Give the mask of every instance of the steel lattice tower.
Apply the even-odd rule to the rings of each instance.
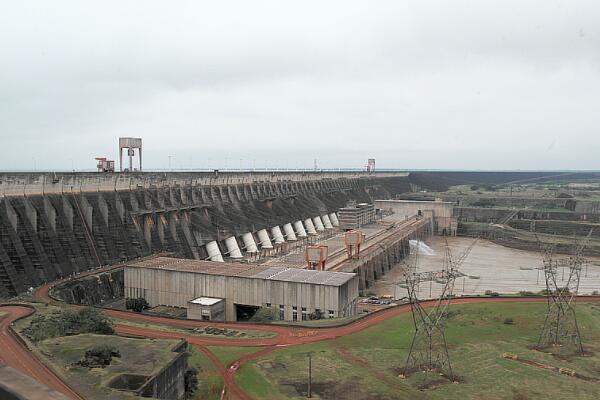
[[[579,328],[577,322],[575,309],[576,297],[578,292],[582,268],[586,261],[583,257],[583,252],[587,240],[591,236],[591,231],[586,240],[576,248],[575,254],[567,259],[553,260],[554,245],[550,245],[543,252],[543,266],[546,284],[547,302],[547,312],[544,324],[538,341],[537,348],[542,349],[552,348],[563,354],[584,354]],[[560,282],[557,277],[559,267],[568,269],[567,281]]]
[[[447,309],[451,300],[456,274],[453,270],[443,270],[434,272],[412,273],[407,278],[407,283],[412,314],[415,327],[415,331],[406,363],[405,376],[414,371],[435,371],[451,379],[454,377],[450,361],[444,332]],[[419,283],[428,281],[443,282],[442,292],[433,307],[425,309],[418,298],[418,291]]]
[[[439,271],[425,272],[416,272],[416,268],[418,256],[418,249],[415,259],[415,269],[407,271],[405,275],[415,330],[404,371],[405,376],[417,371],[430,372],[435,372],[442,375],[451,380],[455,378],[450,361],[445,334],[447,311],[453,296],[454,283],[457,277],[461,275],[457,268],[467,256],[477,241],[476,239],[458,260],[453,259],[447,242],[443,269]],[[432,307],[424,308],[419,299],[418,291],[420,282],[436,282],[441,284],[441,292]]]

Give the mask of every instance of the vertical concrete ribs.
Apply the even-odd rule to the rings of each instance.
[[[375,186],[379,197],[391,198],[394,193],[385,189],[387,181],[390,187],[399,187],[397,180],[405,180],[405,190],[411,188],[405,175],[385,177],[336,174],[309,174],[303,180],[299,173],[293,177],[271,173],[259,179],[241,174],[209,179],[205,175],[180,177],[176,174],[114,174],[110,179],[98,174],[96,188],[90,175],[82,175],[79,182],[67,175],[56,178],[63,190],[48,190],[49,178],[0,175],[0,190],[4,191],[0,203],[0,298],[13,296],[45,282],[103,265],[114,264],[154,253],[169,252],[178,257],[201,259],[215,258],[219,246],[225,255],[225,239],[235,237],[245,251],[256,251],[250,239],[260,238],[260,245],[271,245],[264,236],[270,233],[274,244],[279,242],[281,232],[279,228],[290,222],[316,220],[318,230],[327,220],[314,217],[331,215],[350,200],[371,202]],[[16,192],[19,179],[24,180],[21,193]],[[205,245],[213,242],[210,247],[211,256]]]

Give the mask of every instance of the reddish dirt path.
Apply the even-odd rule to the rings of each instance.
[[[69,398],[78,400],[82,398],[65,383],[52,371],[44,364],[17,338],[15,333],[11,330],[11,324],[18,319],[31,315],[34,311],[28,307],[18,306],[1,306],[0,311],[8,312],[6,316],[0,318],[0,360],[4,363],[26,374],[49,387],[62,393]]]
[[[166,331],[117,323],[115,329],[117,333],[159,339],[184,339],[208,357],[223,377],[227,395],[222,397],[243,400],[251,400],[250,396],[243,391],[235,382],[235,375],[238,369],[247,362],[282,347],[324,341],[358,332],[394,317],[410,312],[410,304],[392,307],[372,313],[361,319],[341,327],[308,328],[271,325],[260,325],[241,323],[222,323],[172,319],[116,310],[103,310],[105,314],[111,317],[134,322],[142,322],[168,326],[204,327],[211,326],[244,330],[255,330],[275,332],[277,336],[268,338],[240,339],[213,338]],[[0,341],[1,355],[16,352],[24,356],[8,357],[6,363],[16,368],[24,361],[25,365],[24,372],[38,380],[64,392],[68,387],[39,360],[32,355],[21,343],[14,339],[10,341]],[[215,355],[205,347],[214,345],[223,346],[256,346],[265,348],[258,352],[246,355],[226,367],[220,361]],[[509,298],[458,298],[453,300],[452,304],[457,305],[474,303],[545,302],[547,298],[537,297],[529,297],[523,298],[511,297]],[[3,320],[3,333],[12,320],[31,312],[30,309],[17,306],[3,307],[10,315]],[[54,302],[48,295],[49,289],[57,282],[40,287],[34,294],[37,298],[50,302]],[[581,296],[579,300],[600,301],[600,296]],[[435,301],[425,302],[425,307],[433,305]],[[71,398],[78,398],[76,394],[71,392]],[[62,390],[57,387],[62,385]]]

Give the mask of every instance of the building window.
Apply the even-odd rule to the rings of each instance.
[[[285,318],[285,309],[284,305],[280,305],[279,308],[279,318],[280,320],[284,320]]]
[[[292,319],[293,321],[297,321],[298,320],[297,311],[297,306],[293,306],[292,309]]]
[[[302,307],[302,320],[307,320],[307,312],[306,307]]]
[[[266,303],[266,307],[269,308],[271,307],[271,303]]]
[[[334,318],[334,312],[333,310],[329,310],[329,318]]]

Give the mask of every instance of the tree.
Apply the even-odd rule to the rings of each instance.
[[[274,321],[279,320],[279,313],[275,309],[267,307],[260,307],[256,312],[249,320],[253,322],[264,323],[268,323]]]
[[[47,338],[60,336],[75,335],[83,333],[110,334],[114,333],[111,320],[103,315],[99,310],[92,307],[85,307],[76,312],[68,310],[57,312],[47,315],[38,315],[33,318],[29,326],[24,331],[25,334],[35,341],[43,340]]]
[[[145,309],[149,308],[149,304],[144,298],[140,297],[136,298],[127,298],[126,301],[126,309],[130,309],[136,312],[141,312]]]
[[[109,365],[112,361],[112,357],[121,357],[120,352],[115,347],[106,345],[101,345],[93,347],[85,352],[85,357],[76,363],[79,365],[90,368],[95,368],[99,367],[103,368]]]
[[[193,367],[189,367],[185,372],[184,377],[185,397],[189,399],[197,389],[199,381],[198,378],[198,370]]]
[[[321,310],[315,310],[314,312],[309,315],[309,319],[312,320],[319,320],[323,318],[323,314]]]

